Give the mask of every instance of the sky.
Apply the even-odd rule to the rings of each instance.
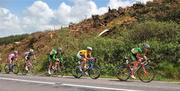
[[[19,34],[30,33],[39,31],[52,30],[55,28],[59,28],[62,26],[67,26],[70,22],[77,23],[86,18],[90,18],[92,14],[93,15],[96,14],[101,15],[107,12],[109,7],[116,9],[119,7],[123,7],[124,8],[128,6],[132,6],[134,3],[139,2],[145,3],[148,1],[153,1],[151,0],[0,0],[0,37],[2,37]]]

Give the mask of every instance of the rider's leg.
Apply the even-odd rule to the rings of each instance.
[[[9,66],[10,64],[10,70],[13,70],[13,67],[15,59],[11,59]]]
[[[25,63],[25,70],[29,71],[28,70],[28,60],[26,60]]]
[[[27,56],[25,56],[25,70],[29,71],[28,70],[28,65],[29,57]]]
[[[8,68],[11,69],[12,60],[10,58],[8,61]]]
[[[48,74],[51,74],[51,70],[50,72],[53,62],[51,61],[49,61],[48,72]]]
[[[59,61],[56,61],[55,64],[54,68],[55,66],[55,70],[57,70],[59,66]]]
[[[143,59],[141,56],[141,54],[136,54],[136,61],[134,63],[134,69],[137,69],[139,64]]]
[[[141,54],[137,54],[136,57],[138,62],[142,62],[143,58]]]
[[[80,61],[77,62],[80,64],[80,71],[83,71],[84,65],[83,59],[84,59],[78,52],[77,57]]]
[[[84,57],[81,61],[81,69],[84,70],[85,68],[85,61],[86,61]]]
[[[133,67],[130,66],[130,72],[131,70],[130,74],[131,78],[136,79],[136,77],[134,75],[136,65],[136,61],[137,59],[135,54],[131,54],[131,59],[133,62]]]

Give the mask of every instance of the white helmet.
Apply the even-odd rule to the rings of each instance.
[[[87,47],[87,51],[88,50],[92,51],[93,50],[92,47]]]
[[[146,43],[143,44],[144,48],[145,48],[149,49],[150,47],[150,45]]]
[[[14,53],[17,54],[18,54],[18,51],[15,50]]]
[[[56,51],[62,51],[62,48],[60,47],[56,49],[58,50]]]
[[[28,50],[32,53],[35,51],[32,49]]]

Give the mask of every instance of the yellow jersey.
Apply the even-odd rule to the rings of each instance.
[[[86,50],[80,50],[79,52],[80,56],[83,56],[85,58],[90,58],[91,56],[91,52],[89,52]]]

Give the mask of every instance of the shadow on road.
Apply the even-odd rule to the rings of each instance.
[[[131,81],[133,80],[126,81],[114,80],[110,80],[108,81],[120,82],[137,82],[135,81]]]
[[[89,79],[84,77],[80,78],[76,78],[72,76],[73,77],[69,76],[64,76],[66,77],[62,77],[62,78],[75,79]]]

